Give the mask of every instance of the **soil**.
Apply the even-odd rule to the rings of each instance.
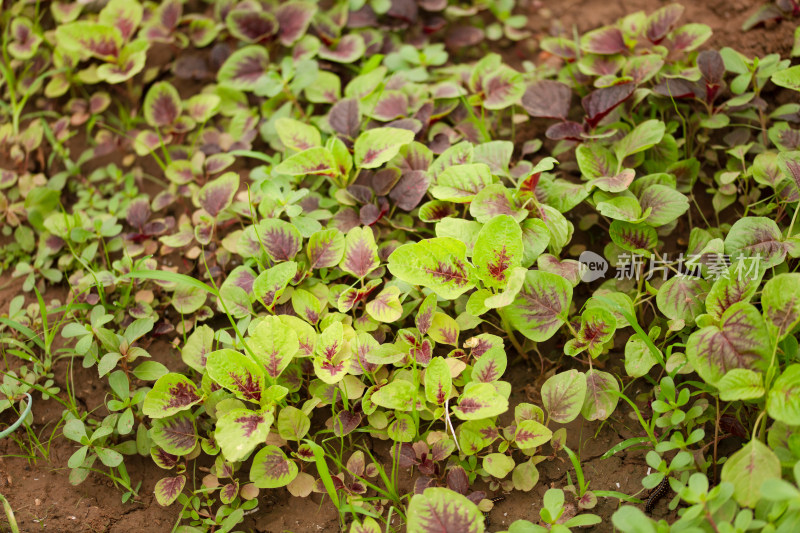
[[[122,492],[103,476],[95,473],[77,487],[69,484],[66,462],[75,449],[74,443],[60,436],[61,406],[53,401],[45,402],[36,394],[33,430],[47,452],[26,450],[30,443],[22,431],[0,442],[0,491],[10,502],[21,531],[90,532],[170,531],[178,520],[179,505],[163,508],[154,501],[153,486],[165,474],[147,457],[127,457],[125,464],[134,483],[142,482],[137,500],[122,504]],[[641,428],[631,420],[628,405],[621,405],[606,423],[588,423],[581,418],[567,426],[569,447],[580,452],[585,475],[594,490],[612,490],[646,497],[639,482],[649,471],[641,451],[624,451],[606,460],[599,457],[622,439],[641,435]],[[686,10],[681,22],[707,23],[715,32],[708,46],[730,46],[750,56],[776,52],[787,57],[792,47],[795,24],[786,20],[743,33],[739,28],[762,2],[750,0],[709,0],[701,2],[684,2]],[[650,12],[668,3],[658,0],[527,0],[531,28],[539,36],[564,32],[571,35],[573,26],[582,32],[612,22],[629,13],[641,10]],[[265,533],[338,531],[338,518],[334,507],[319,493],[306,498],[292,498],[285,489],[262,491],[256,511],[238,529]],[[549,487],[565,487],[571,465],[563,455],[539,464],[540,481],[530,493],[517,492],[495,506],[489,515],[488,531],[500,531],[519,518],[536,521],[543,494]],[[524,401],[540,402],[536,395],[546,376],[537,359],[517,358],[505,373],[513,386],[511,405]],[[104,410],[105,392],[93,369],[85,370],[78,364],[72,369],[75,394],[83,409]],[[156,359],[175,371],[183,368],[179,354],[168,342],[159,340],[148,347]],[[8,272],[0,276],[0,315],[7,313],[10,300],[22,291],[22,280],[11,278]],[[616,499],[601,498],[593,512],[603,517],[604,522],[590,531],[612,531],[610,517],[619,505]],[[61,361],[54,367],[57,385],[65,389],[68,363]],[[511,50],[501,50],[505,56],[527,59],[523,51],[531,49],[531,42]],[[665,498],[656,507],[653,517],[674,518]],[[53,287],[45,293],[45,299],[66,297],[66,287]],[[409,489],[417,473],[407,473],[400,485]],[[0,512],[0,532],[8,528],[4,515]],[[0,415],[3,425],[12,422],[10,413]],[[378,455],[385,445],[374,443]]]

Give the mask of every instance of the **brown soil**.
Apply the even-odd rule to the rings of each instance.
[[[124,532],[146,530],[156,533],[172,530],[178,518],[179,505],[163,508],[153,498],[153,486],[164,474],[149,458],[127,457],[125,463],[134,483],[142,482],[137,501],[122,504],[120,491],[104,476],[93,474],[82,484],[74,486],[69,483],[66,462],[75,449],[74,443],[60,436],[61,406],[53,401],[45,402],[38,393],[35,398],[33,430],[47,450],[47,458],[40,452],[29,452],[20,448],[30,446],[30,441],[20,429],[14,438],[0,439],[0,492],[10,501],[21,531],[92,532]],[[623,452],[604,460],[599,457],[620,440],[640,435],[638,424],[630,422],[628,406],[619,406],[612,419],[601,425],[580,420],[568,425],[568,445],[580,453],[585,474],[594,490],[615,490],[629,494],[641,493],[640,479],[649,471],[641,451]],[[684,2],[686,9],[682,22],[706,22],[714,31],[711,46],[731,46],[750,56],[775,52],[789,56],[795,24],[784,21],[743,33],[740,29],[743,22],[762,2],[752,0],[710,0],[702,2]],[[573,25],[581,32],[616,20],[626,14],[641,10],[650,12],[667,3],[657,0],[526,0],[530,4],[531,26],[539,35],[571,33]],[[318,493],[306,498],[292,498],[285,489],[262,491],[258,507],[238,529],[261,532],[309,532],[338,530],[338,519],[334,507]],[[517,519],[537,520],[543,494],[549,487],[565,487],[568,471],[574,477],[571,464],[562,453],[558,458],[540,463],[540,481],[530,493],[516,492],[506,500],[498,503],[489,516],[489,531],[500,531]],[[542,380],[538,361],[519,360],[505,373],[513,386],[512,404],[534,400]],[[72,374],[76,397],[83,408],[90,410],[103,409],[106,392],[94,369],[86,370],[76,364]],[[0,278],[0,315],[7,312],[10,299],[21,293],[22,281],[4,273]],[[155,358],[172,369],[181,369],[180,355],[166,342],[158,341],[149,348]],[[605,521],[590,531],[611,531],[610,517],[619,504],[615,499],[601,499],[593,511],[603,517]],[[67,384],[67,364],[61,361],[55,368],[57,385],[64,389]],[[654,511],[655,518],[670,517],[665,498]],[[45,298],[65,298],[66,288],[56,287],[45,293]],[[12,421],[11,413],[0,415],[4,426]],[[401,482],[404,487],[410,487],[415,473]],[[5,517],[0,512],[0,531],[6,531]]]

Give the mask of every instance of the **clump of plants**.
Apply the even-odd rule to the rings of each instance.
[[[174,507],[182,531],[234,531],[269,490],[304,498],[318,492],[337,508],[341,527],[360,532],[394,530],[398,516],[408,532],[483,531],[495,497],[534,491],[542,462],[568,459],[573,471],[546,491],[536,515],[510,525],[508,532],[561,531],[599,523],[598,498],[620,503],[610,522],[621,531],[791,529],[797,520],[798,371],[800,150],[796,104],[772,105],[774,90],[800,91],[800,69],[776,54],[751,59],[730,48],[709,49],[710,27],[680,20],[684,9],[676,3],[580,35],[546,37],[539,45],[557,60],[513,69],[496,50],[526,37],[527,18],[511,1],[477,6],[431,1],[274,2],[111,2],[104,5],[16,3],[3,11],[0,202],[4,238],[0,267],[24,282],[1,325],[3,357],[24,359],[26,366],[4,372],[0,411],[23,410],[22,400],[32,389],[65,405],[60,432],[75,445],[67,464],[72,484],[102,474],[121,489],[123,501],[139,499],[142,481],[129,475],[125,456],[148,456],[164,475],[154,487],[157,504]],[[632,419],[638,436],[616,443],[605,454],[642,453],[649,469],[635,495],[605,489],[582,469],[578,437],[563,427],[579,418],[596,427]],[[104,410],[80,409],[72,392],[53,385],[59,360],[91,370],[107,389]],[[528,364],[547,376],[525,402],[509,369]],[[49,315],[42,291],[59,282],[69,287],[68,302]],[[664,506],[672,512],[657,523],[647,513]],[[540,124],[545,135],[529,136],[525,123]],[[153,346],[175,348],[167,360]],[[119,153],[114,163],[92,162]],[[634,398],[632,383],[647,392]]]

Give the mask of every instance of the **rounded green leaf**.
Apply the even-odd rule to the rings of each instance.
[[[800,425],[800,364],[792,364],[787,366],[783,372],[777,379],[769,391],[769,395],[767,401],[767,412],[774,419],[789,425]]]
[[[186,483],[186,477],[183,475],[177,475],[179,476],[163,478],[156,483],[154,491],[155,497],[158,503],[163,506],[169,506],[175,501],[182,491]]]
[[[214,437],[226,460],[233,462],[241,461],[258,445],[266,440],[270,427],[275,419],[272,411],[258,412],[247,409],[232,409],[220,417],[217,421]]]
[[[459,419],[466,420],[476,420],[496,416],[505,412],[508,408],[508,399],[499,393],[495,386],[490,383],[475,383],[473,382],[466,385],[458,401],[458,405],[452,407],[455,414]]]
[[[757,309],[748,303],[740,302],[728,308],[722,315],[719,326],[710,325],[692,333],[687,342],[686,353],[688,360],[700,376],[709,384],[716,386],[721,378],[731,369],[736,368],[763,369],[767,363],[770,352],[769,335],[764,321]]]
[[[656,298],[656,302],[660,311],[671,320],[683,320],[688,324],[694,324],[694,318],[705,311],[704,302],[710,288],[709,283],[704,279],[685,276],[676,276],[667,280],[659,289]]]
[[[402,315],[403,310],[399,299],[400,293],[400,289],[395,286],[388,286],[371,301],[367,303],[366,308],[367,313],[374,319],[379,322],[392,323],[398,320]]]
[[[734,497],[740,505],[747,507],[754,507],[761,497],[761,486],[766,479],[781,478],[781,465],[779,459],[772,450],[760,441],[756,439],[751,441],[730,457],[723,466],[721,473],[721,480],[734,484]]]
[[[514,435],[514,441],[520,449],[528,449],[537,447],[549,442],[552,436],[552,431],[548,428],[535,420],[529,419],[520,421],[517,425],[516,431]]]
[[[474,286],[471,280],[472,268],[466,261],[466,246],[463,242],[447,237],[438,237],[421,241],[417,243],[407,243],[397,248],[390,256],[388,262],[388,269],[396,277],[410,284],[421,285],[430,288],[440,297],[451,300],[456,298]]]
[[[767,281],[764,286],[761,298],[761,302],[767,327],[773,337],[782,341],[800,322],[800,273],[782,273]]]
[[[541,390],[542,402],[550,417],[554,422],[567,423],[575,419],[580,413],[583,406],[587,388],[586,374],[574,369],[568,371],[559,373],[549,378],[543,385]]]
[[[552,273],[536,270],[532,270],[527,272],[523,286],[512,304],[504,310],[507,314],[512,326],[526,337],[536,342],[542,342],[552,337],[565,321],[572,295],[572,287],[569,282],[562,277]]]
[[[288,459],[284,453],[279,447],[272,445],[267,445],[254,456],[252,466],[250,472],[250,480],[257,488],[276,488],[288,485],[298,475],[298,468],[295,462]]]
[[[407,533],[483,533],[485,529],[483,516],[478,507],[464,496],[446,488],[435,487],[426,489],[422,494],[415,494],[410,501],[407,514],[408,518],[406,529]]]
[[[144,414],[153,418],[163,418],[189,408],[203,400],[196,386],[190,379],[180,374],[174,373],[168,373],[157,380],[153,387],[147,394],[144,400],[142,410]]]
[[[161,127],[169,125],[176,121],[181,112],[181,100],[178,91],[169,82],[163,81],[154,84],[148,91],[144,101],[143,110],[145,120],[151,127]]]
[[[620,390],[618,381],[612,374],[598,370],[593,368],[586,372],[586,380],[587,388],[581,412],[584,417],[589,421],[596,420],[606,420],[614,411],[619,399],[618,394]]]
[[[720,399],[724,401],[751,400],[760,398],[766,393],[763,383],[762,375],[751,370],[743,368],[735,368],[727,372],[720,380],[717,385],[720,392]]]
[[[206,371],[210,378],[219,385],[233,392],[239,399],[260,403],[263,393],[266,388],[266,380],[261,366],[250,358],[232,349],[221,349],[210,353],[207,359]]]
[[[473,262],[480,277],[487,287],[504,288],[508,281],[509,274],[513,268],[520,266],[523,252],[522,231],[519,225],[510,215],[497,215],[484,225],[478,235],[473,251]]]
[[[195,448],[197,441],[197,435],[193,416],[189,413],[181,412],[166,418],[155,419],[150,434],[154,443],[168,453],[181,456],[188,455]]]
[[[776,266],[784,261],[786,254],[786,249],[780,230],[774,221],[765,217],[744,217],[734,223],[724,241],[725,253],[731,256],[731,262],[735,263],[740,258],[745,258],[745,264],[749,261],[757,262],[758,268],[764,269]]]
[[[484,457],[482,464],[484,470],[494,477],[500,479],[504,478],[513,470],[515,463],[511,457],[502,453],[492,453]]]
[[[389,127],[382,127],[365,131],[359,135],[354,144],[354,155],[356,167],[369,169],[379,167],[393,158],[397,155],[401,147],[410,143],[414,140],[414,133],[409,130]]]
[[[383,386],[374,393],[371,398],[372,402],[382,407],[402,411],[408,411],[414,409],[414,402],[417,396],[417,387],[409,381],[398,379]]]
[[[443,357],[433,357],[425,371],[424,381],[425,393],[427,401],[441,406],[450,396],[452,385],[452,379],[449,367]]]
[[[299,343],[297,333],[293,330],[284,326],[277,316],[267,316],[262,319],[255,328],[248,340],[249,345],[257,359],[261,362],[268,376],[276,379],[290,363],[299,350]]]

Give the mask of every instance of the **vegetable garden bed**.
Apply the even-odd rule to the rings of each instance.
[[[790,66],[800,47],[795,0],[755,6],[746,1],[713,1],[690,6],[643,0],[616,3],[586,0],[462,3],[444,0],[263,1],[5,2],[0,13],[3,29],[0,92],[0,346],[4,364],[0,394],[0,529],[11,531],[348,531],[352,532],[725,531],[800,530],[800,375],[797,334],[800,317],[800,132],[800,66]]]

